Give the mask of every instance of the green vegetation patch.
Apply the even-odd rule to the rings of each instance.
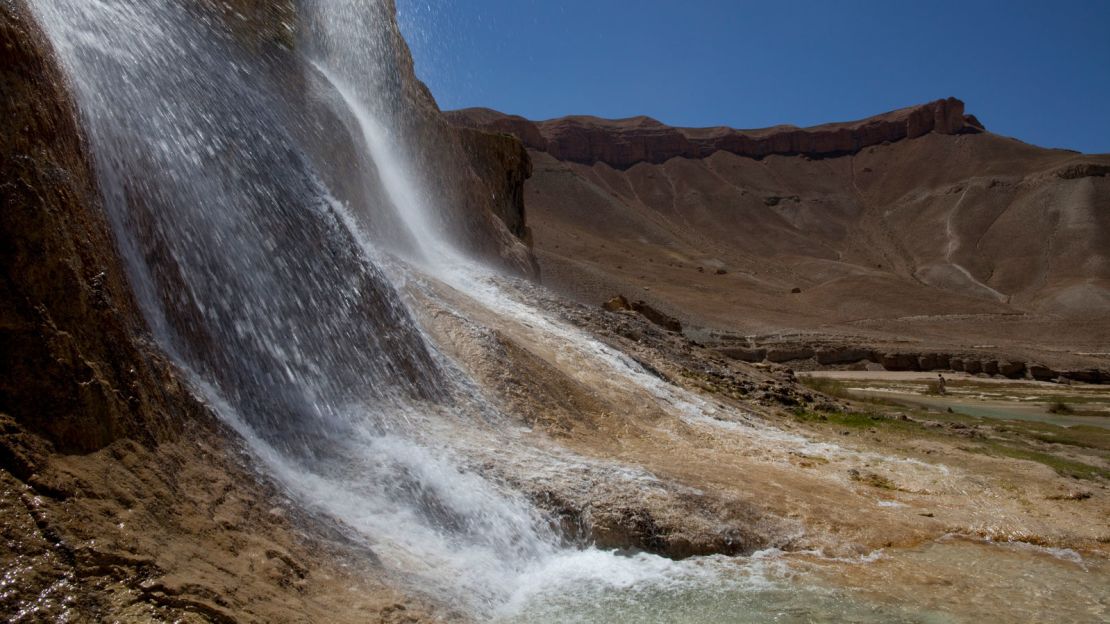
[[[1022,448],[999,442],[992,441],[981,445],[964,448],[968,451],[995,457],[1003,457],[1038,462],[1054,470],[1059,474],[1073,478],[1090,480],[1098,478],[1105,479],[1110,479],[1110,471],[1081,462],[1028,448]]]
[[[1073,408],[1067,403],[1061,400],[1057,400],[1048,407],[1048,412],[1055,414],[1070,414],[1074,413]]]
[[[813,390],[824,394],[831,397],[848,400],[857,400],[850,393],[846,385],[841,381],[831,378],[807,376],[801,376],[797,379],[801,384]]]

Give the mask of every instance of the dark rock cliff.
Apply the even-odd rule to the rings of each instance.
[[[5,60],[0,70],[0,170],[3,176],[0,193],[4,217],[0,224],[0,384],[0,410],[63,451],[84,452],[95,450],[123,436],[154,441],[172,434],[197,407],[162,359],[146,347],[143,327],[98,200],[96,186],[74,108],[48,42],[21,1],[0,0],[0,44]],[[25,470],[18,452],[9,448],[4,459]]]

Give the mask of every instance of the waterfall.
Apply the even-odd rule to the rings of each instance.
[[[441,211],[435,208],[421,177],[411,166],[412,156],[407,149],[405,132],[420,123],[403,104],[406,100],[396,50],[404,43],[394,39],[390,3],[379,1],[361,2],[350,0],[306,0],[301,4],[304,23],[299,44],[311,64],[311,68],[317,70],[339,97],[333,103],[340,115],[349,115],[352,121],[351,133],[374,163],[378,180],[412,240],[415,253],[409,257],[428,268],[463,260],[447,233]]]
[[[102,200],[142,311],[157,341],[223,419],[242,435],[263,469],[310,511],[338,523],[351,538],[365,542],[390,574],[474,614],[495,614],[562,583],[631,585],[636,579],[658,576],[670,564],[652,555],[625,557],[588,548],[566,548],[546,515],[512,488],[471,468],[507,452],[509,463],[526,458],[546,471],[583,466],[582,460],[525,445],[511,422],[485,403],[478,389],[426,338],[389,277],[406,273],[397,263],[412,262],[489,306],[518,315],[485,281],[489,272],[465,260],[451,242],[404,148],[404,115],[391,44],[382,38],[385,3],[321,1],[302,4],[309,25],[297,50],[247,48],[206,12],[180,0],[40,0],[34,7],[68,74],[90,143]],[[357,165],[336,162],[335,119],[340,119]],[[300,88],[312,91],[305,100],[292,95]],[[327,113],[311,101],[327,101]]]
[[[541,515],[517,495],[461,468],[450,443],[454,422],[489,410],[465,398],[458,375],[425,339],[384,272],[373,242],[355,224],[396,208],[388,205],[349,205],[336,199],[323,180],[326,166],[298,141],[312,130],[304,114],[284,92],[292,79],[284,65],[299,59],[276,55],[260,62],[209,17],[177,0],[41,0],[33,5],[69,76],[87,133],[105,208],[141,308],[157,340],[225,418],[242,433],[269,471],[308,507],[332,516],[366,540],[389,567],[421,577],[421,586],[463,594],[478,606],[494,604],[523,568],[554,553],[556,541]],[[392,139],[363,103],[358,106],[364,141],[374,159],[388,158]],[[414,202],[395,162],[385,169],[384,188],[410,209]],[[417,241],[433,239],[425,216],[408,211],[401,219]],[[340,101],[360,102],[337,76]],[[375,68],[373,56],[362,59],[362,67]],[[330,75],[339,71],[320,60]]]

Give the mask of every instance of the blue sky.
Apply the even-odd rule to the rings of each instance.
[[[412,48],[419,74],[445,109],[484,106],[540,120],[574,113],[620,118],[644,113],[673,125],[754,128],[784,123],[803,125],[849,120],[951,95],[961,98],[990,130],[1039,145],[1110,153],[1110,0],[919,2],[906,1],[576,0],[397,0],[402,29]]]

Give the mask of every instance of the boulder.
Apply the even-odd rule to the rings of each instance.
[[[631,311],[632,309],[631,303],[622,295],[617,295],[602,304],[602,308],[610,312],[623,311]]]
[[[998,363],[998,370],[1001,375],[1010,378],[1020,378],[1025,372],[1026,368],[1024,362],[1008,360],[1003,360]]]
[[[1040,381],[1051,381],[1059,376],[1058,372],[1048,367],[1041,364],[1029,364],[1028,370],[1033,379]]]

